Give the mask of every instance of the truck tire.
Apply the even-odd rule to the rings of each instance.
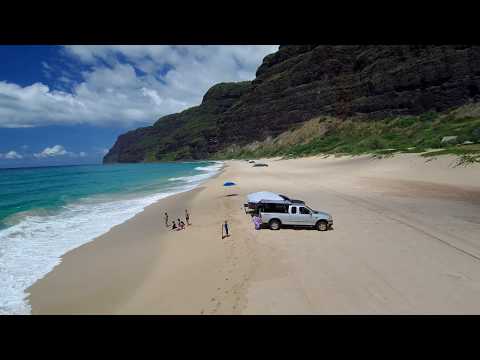
[[[272,230],[279,230],[281,226],[281,222],[277,219],[273,219],[269,221],[269,228]]]
[[[327,221],[323,220],[321,220],[316,223],[316,229],[319,231],[324,231],[328,230],[328,225]]]

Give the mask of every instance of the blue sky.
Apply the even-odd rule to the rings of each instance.
[[[100,163],[104,154],[114,143],[118,135],[128,130],[150,125],[160,117],[199,104],[207,89],[218,82],[252,80],[264,56],[277,50],[279,46],[267,45],[238,46],[226,45],[205,46],[131,45],[76,45],[72,46],[0,46],[0,152],[0,167],[39,166],[91,163]]]

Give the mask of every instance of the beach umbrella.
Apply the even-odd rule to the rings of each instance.
[[[228,181],[223,184],[224,187],[229,187],[234,186],[237,184],[231,181]],[[234,196],[237,194],[227,194],[229,195],[225,195],[228,196]]]

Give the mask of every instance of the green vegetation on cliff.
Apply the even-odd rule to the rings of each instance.
[[[480,112],[476,106],[467,106],[450,112],[441,114],[430,112],[417,116],[404,116],[394,117],[378,120],[357,120],[353,119],[341,120],[330,117],[321,117],[313,119],[274,138],[269,138],[261,142],[256,142],[242,147],[232,146],[216,154],[214,159],[240,158],[281,157],[296,157],[320,154],[343,154],[358,155],[368,153],[382,155],[406,152],[425,153],[426,157],[430,155],[451,154],[460,155],[475,154],[474,159],[478,159],[480,152]],[[453,143],[442,143],[442,139],[448,136],[457,136]],[[430,152],[431,148],[438,150]]]
[[[480,101],[480,45],[284,45],[275,53],[265,57],[253,80],[240,83],[224,83],[215,85],[207,91],[201,104],[177,114],[162,117],[152,126],[141,128],[121,135],[104,158],[105,163],[240,157],[275,156],[301,156],[322,153],[360,154],[370,152],[385,154],[396,152],[422,151],[441,147],[443,152],[458,153],[474,151],[471,145],[441,145],[442,136],[457,136],[456,142],[476,141],[475,129],[479,127],[480,114],[455,112],[445,113],[449,110]]]

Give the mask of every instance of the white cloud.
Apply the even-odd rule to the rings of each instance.
[[[13,150],[10,151],[4,154],[0,154],[0,158],[2,158],[10,160],[22,159],[23,157],[22,155]]]
[[[58,81],[62,82],[66,84],[68,84],[72,83],[72,80],[69,78],[63,75],[59,77],[58,80]]]
[[[48,63],[44,61],[41,62],[41,63],[44,68],[48,70],[52,70],[52,69]]]
[[[96,147],[92,147],[92,153],[98,155],[100,154],[103,155],[107,154],[109,150],[110,149],[102,147],[98,147],[94,146]]]
[[[82,80],[73,83],[63,69],[56,78],[59,83],[69,83],[72,88],[68,91],[55,90],[42,83],[35,83],[26,87],[0,80],[0,127],[32,127],[53,124],[62,124],[87,123],[99,125],[107,124],[130,125],[152,123],[160,117],[199,104],[206,90],[217,82],[252,80],[264,56],[277,50],[279,46],[248,46],[244,45],[234,46],[172,46],[162,45],[156,46],[126,45],[104,46],[75,45],[64,47],[62,52],[65,60],[77,60],[89,69],[78,73]],[[42,66],[49,72],[53,67],[46,63]]]
[[[52,147],[47,147],[40,153],[36,153],[33,155],[37,158],[43,158],[59,156],[69,154],[62,145],[56,145]]]
[[[74,158],[81,157],[85,157],[88,155],[86,152],[82,151],[77,154],[78,153],[68,151],[61,145],[55,145],[51,147],[46,147],[42,152],[38,153],[34,153],[33,156],[38,159],[39,159],[62,156],[69,156]]]

